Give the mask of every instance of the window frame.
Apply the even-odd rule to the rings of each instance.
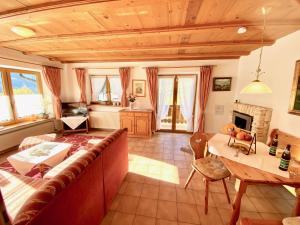
[[[121,83],[121,80],[119,75],[94,75],[90,74],[89,77],[90,77],[91,91],[93,91],[92,88],[92,77],[104,78],[107,80],[104,82],[109,82],[109,87],[111,87],[110,83],[109,78],[119,78]],[[113,103],[111,99],[111,93],[108,94],[108,99],[109,99],[106,103],[106,104],[102,101],[91,101],[92,104],[96,104],[103,105],[113,106]],[[111,88],[108,89],[111,90]],[[90,94],[93,95],[93,93]]]
[[[8,96],[10,105],[12,112],[12,119],[8,121],[2,122],[0,120],[0,126],[5,126],[19,123],[24,122],[30,121],[32,120],[32,116],[27,116],[22,118],[18,118],[17,115],[17,111],[15,103],[13,89],[10,74],[14,72],[17,73],[23,73],[30,74],[36,76],[36,80],[38,93],[44,97],[42,82],[41,73],[37,71],[26,70],[20,69],[10,68],[6,68],[0,67],[0,70],[2,78],[2,82],[4,94]]]

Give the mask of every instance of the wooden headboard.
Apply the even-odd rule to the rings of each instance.
[[[271,143],[271,140],[276,136],[274,135],[278,134],[279,148],[283,149],[285,148],[287,144],[291,144],[291,155],[296,161],[300,162],[300,138],[289,134],[279,130],[280,129],[273,129],[270,134],[270,139],[269,137],[268,145],[272,144]]]

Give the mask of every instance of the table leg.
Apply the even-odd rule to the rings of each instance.
[[[296,198],[297,196],[296,205],[294,211],[294,216],[300,216],[300,188],[297,188],[295,189],[296,193]]]
[[[240,212],[241,202],[243,194],[245,193],[247,188],[247,184],[246,182],[237,180],[236,187],[238,189],[234,200],[233,207],[232,205],[233,211],[230,220],[229,225],[236,225],[237,222],[239,218]]]

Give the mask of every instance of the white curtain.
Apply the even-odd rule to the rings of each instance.
[[[119,102],[121,101],[122,91],[121,82],[120,77],[110,77],[108,78],[110,83],[111,96],[111,100],[114,101],[119,101]]]
[[[180,111],[181,111],[184,118],[187,122],[187,131],[193,131],[193,112],[194,102],[196,83],[195,77],[185,77],[179,76],[178,79],[178,92],[180,103]]]
[[[159,78],[158,81],[159,88],[158,101],[157,121],[157,129],[158,131],[161,127],[161,120],[165,118],[167,116],[169,109],[170,104],[172,104],[173,97],[174,79],[175,78],[169,78],[165,77],[167,78]]]
[[[99,97],[100,93],[103,88],[103,87],[105,84],[105,82],[106,78],[104,77],[91,76],[91,84],[92,88],[91,86],[92,92],[92,101],[99,101]]]

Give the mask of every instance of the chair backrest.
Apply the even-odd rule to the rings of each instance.
[[[193,134],[190,139],[190,148],[192,149],[194,157],[194,159],[204,158],[205,156],[205,151],[207,144],[207,140],[206,135],[205,133],[197,132]]]

